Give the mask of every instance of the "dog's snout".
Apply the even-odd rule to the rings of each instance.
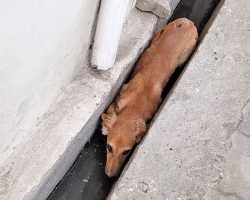
[[[110,172],[107,168],[106,166],[105,171],[105,172],[108,177],[112,177],[112,176]]]
[[[113,172],[106,167],[105,166],[105,171],[106,175],[110,178],[118,176],[117,175],[117,173]]]

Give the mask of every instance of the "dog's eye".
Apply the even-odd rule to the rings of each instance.
[[[108,152],[112,153],[112,146],[109,144],[107,144],[107,148]]]
[[[131,150],[125,150],[123,153],[123,155],[128,155],[130,151]]]

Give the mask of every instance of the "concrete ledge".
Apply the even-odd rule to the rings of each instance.
[[[249,135],[250,131],[249,123],[250,119],[250,43],[249,20],[250,1],[246,0],[240,1],[226,0],[222,8],[173,92],[166,102],[144,140],[138,148],[124,172],[108,198],[113,200],[134,199],[138,200],[143,199],[169,199],[173,200],[178,199],[185,200],[189,199],[196,200],[200,199],[209,200],[213,199],[220,200],[250,200],[250,139]]]
[[[67,171],[86,142],[88,141],[95,129],[100,115],[111,101],[142,51],[148,43],[154,31],[157,21],[157,17],[149,13],[143,13],[134,9],[123,30],[122,38],[119,48],[116,63],[113,69],[104,72],[100,72],[88,67],[84,67],[81,72],[72,83],[63,89],[61,93],[50,107],[47,112],[37,125],[32,129],[27,138],[23,138],[19,145],[14,149],[12,154],[8,158],[0,167],[0,200],[7,200],[33,199],[37,200],[46,198]]]
[[[142,11],[151,12],[155,14],[156,15],[161,18],[168,19],[172,12],[180,1],[181,0],[137,0],[136,7]]]

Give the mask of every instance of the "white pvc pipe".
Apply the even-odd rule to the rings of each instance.
[[[99,14],[98,18],[97,27],[95,35],[91,62],[93,67],[97,67],[98,69],[105,70],[111,68],[114,64],[117,52],[119,42],[123,25],[127,15],[133,8],[135,6],[136,0],[102,0]]]

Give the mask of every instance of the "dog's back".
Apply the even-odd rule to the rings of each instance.
[[[156,33],[149,48],[145,51],[141,57],[131,80],[123,86],[119,95],[115,102],[111,105],[106,114],[102,114],[103,123],[103,127],[106,127],[108,136],[107,160],[106,167],[106,173],[110,176],[116,175],[118,172],[127,155],[125,154],[128,150],[132,149],[136,142],[139,142],[146,131],[146,124],[148,120],[152,118],[158,107],[161,101],[161,95],[162,91],[170,77],[177,67],[185,62],[190,55],[196,43],[197,37],[197,31],[193,23],[187,19],[181,18],[169,24],[163,29]]]
[[[147,121],[155,112],[161,100],[161,95],[162,91],[170,77],[177,67],[184,63],[190,55],[196,43],[197,37],[198,36],[196,28],[192,22],[184,18],[180,18],[156,33],[150,47],[143,54],[139,61],[134,75],[132,79],[128,84],[124,85],[119,97],[117,100],[117,111],[120,111],[126,107],[134,110],[138,110],[138,113]]]

